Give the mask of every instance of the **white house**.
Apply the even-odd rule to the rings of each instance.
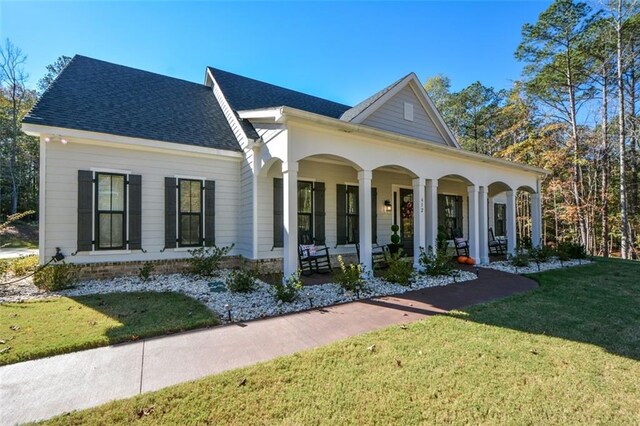
[[[548,172],[544,170],[462,150],[414,74],[409,74],[355,106],[344,105],[209,67],[202,85],[76,55],[23,121],[23,131],[40,138],[41,159],[40,202],[40,259],[54,255],[57,246],[74,262],[95,263],[187,258],[189,249],[203,245],[235,245],[233,253],[251,259],[282,259],[286,274],[296,270],[298,242],[326,243],[332,254],[353,253],[355,241],[360,243],[362,263],[370,267],[372,243],[389,243],[392,223],[399,224],[403,244],[410,253],[435,244],[438,224],[443,224],[450,234],[460,233],[469,240],[470,256],[488,263],[488,229],[495,226],[492,197],[500,196],[506,208],[500,213],[510,252],[516,245],[515,190],[531,192],[532,241],[538,243],[541,236],[540,182]]]

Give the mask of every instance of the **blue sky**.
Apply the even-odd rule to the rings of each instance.
[[[456,91],[477,80],[497,88],[506,88],[519,78],[522,66],[513,57],[524,22],[533,22],[548,5],[549,1],[449,2],[170,2],[127,1],[49,2],[15,1],[1,0],[0,5],[0,37],[10,39],[28,55],[27,70],[33,85],[43,75],[45,66],[61,55],[80,54],[197,82],[203,82],[204,68],[208,65],[348,104],[356,103],[411,71],[416,72],[421,80],[439,73],[449,76]]]

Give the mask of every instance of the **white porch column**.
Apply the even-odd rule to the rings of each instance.
[[[298,225],[297,186],[298,162],[283,162],[282,166],[283,182],[283,202],[284,206],[283,211],[284,233],[283,262],[284,262],[283,269],[284,277],[287,277],[298,269]]]
[[[516,245],[516,214],[515,195],[515,191],[506,191],[506,223],[507,245],[507,254],[514,254]]]
[[[488,188],[485,186],[480,186],[478,194],[479,218],[479,263],[485,265],[489,263],[488,242],[488,229],[489,225],[488,216],[488,205],[487,196]]]
[[[425,197],[425,178],[417,178],[413,180],[414,219],[414,267],[419,268],[419,262],[420,248],[426,249],[426,220]]]
[[[438,219],[438,199],[437,195],[438,181],[437,179],[429,179],[426,183],[426,235],[425,250],[430,246],[435,253],[437,250]]]
[[[478,193],[478,186],[472,185],[467,187],[468,189],[468,200],[469,204],[468,208],[469,214],[469,224],[468,228],[469,232],[468,238],[469,250],[469,255],[478,261],[479,257],[479,216]]]
[[[359,191],[359,233],[360,255],[360,263],[364,266],[367,273],[372,273],[372,223],[371,200],[371,189],[372,171],[368,170],[358,171]]]
[[[532,235],[532,247],[539,247],[541,244],[542,232],[541,234],[542,226],[541,197],[539,193],[530,194],[531,206]]]

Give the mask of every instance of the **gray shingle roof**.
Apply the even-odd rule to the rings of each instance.
[[[378,100],[378,99],[391,90],[398,84],[406,78],[409,74],[401,78],[395,82],[379,91],[363,101],[346,111],[340,116],[340,119],[346,121],[351,121],[357,116]]]
[[[227,100],[233,109],[237,111],[286,106],[334,118],[338,118],[351,107],[346,105],[278,86],[256,80],[218,69],[209,67],[211,73],[219,85]]]
[[[104,133],[220,149],[237,151],[241,149],[211,89],[207,86],[77,55],[47,90],[22,122],[28,123]]]

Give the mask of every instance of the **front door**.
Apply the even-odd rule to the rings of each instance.
[[[406,189],[400,188],[400,194],[399,211],[396,217],[400,217],[399,224],[400,228],[401,244],[403,245],[403,249],[407,256],[414,256],[414,243],[413,239],[414,235],[414,216],[413,193],[413,189]]]

